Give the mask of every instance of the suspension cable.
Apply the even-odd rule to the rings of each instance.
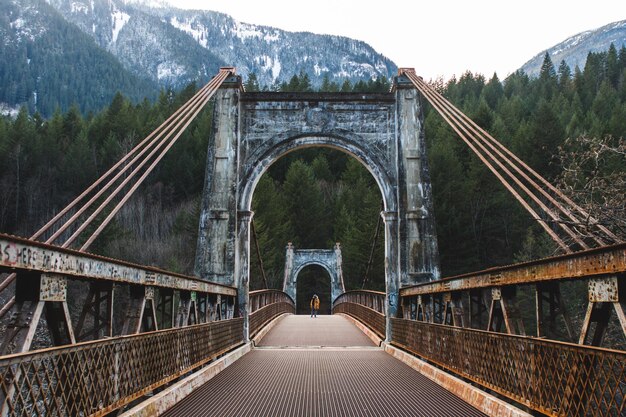
[[[49,238],[45,241],[50,244],[59,237],[71,224],[77,220],[84,211],[100,197],[129,169],[152,147],[156,144],[155,148],[144,158],[123,183],[125,185],[138,171],[171,136],[171,132],[166,133],[175,124],[174,129],[180,127],[183,120],[189,115],[191,116],[166,148],[161,153],[140,179],[124,198],[79,250],[83,251],[87,249],[121,207],[134,192],[197,115],[208,102],[227,77],[235,73],[235,69],[231,67],[220,68],[220,72],[152,132],[118,161],[78,196],[29,238],[36,239],[47,231],[113,173],[122,166],[121,170],[112,178],[86,203]],[[13,282],[17,274],[12,272],[0,284],[0,292]],[[15,295],[0,310],[0,319],[4,316],[15,303]],[[68,247],[79,234],[75,233],[62,246]],[[78,228],[82,230],[96,217],[92,215],[90,219]],[[118,194],[123,185],[114,190],[114,194]],[[98,213],[105,207],[101,205],[97,211]],[[164,133],[166,137],[157,144]],[[112,197],[106,199],[110,201]],[[132,157],[131,161],[127,162]]]
[[[49,229],[53,225],[63,216],[110,175],[136,153],[140,151],[139,157],[147,150],[141,150],[146,145],[154,135],[170,124],[170,122],[181,113],[192,99],[196,96],[201,94],[201,90],[182,106],[145,138],[141,142],[136,145],[126,154],[70,203],[58,213],[36,232],[29,239],[36,239]],[[129,166],[133,164],[137,157],[121,169],[122,173],[127,170]],[[112,181],[118,178],[122,174],[118,174]],[[51,243],[49,240],[45,243]],[[153,141],[150,145],[155,142]]]
[[[373,238],[373,241],[368,261],[361,288],[364,289],[372,266],[375,249],[380,231],[382,222],[382,215],[379,215],[378,218]]]
[[[555,207],[569,218],[574,225],[580,224],[580,220],[576,218],[570,209],[565,205],[556,201],[554,197],[547,192],[531,178],[516,164],[500,152],[500,149],[505,150],[507,154],[514,156],[506,147],[492,137],[487,139],[488,134],[479,126],[442,96],[413,74],[415,82],[421,85],[423,89],[431,92],[435,99],[451,112],[461,123],[472,131],[475,139],[484,143],[498,155],[505,163],[511,167],[526,180],[528,184],[552,203]],[[569,227],[565,227],[566,223],[552,215],[554,222],[559,224],[582,248],[587,249],[588,247]],[[603,240],[595,234],[591,236],[599,245],[606,245]],[[541,177],[542,180],[556,190],[562,196],[562,192],[550,184],[548,181]],[[495,161],[498,160],[486,150],[482,149]],[[527,172],[532,169],[515,157],[519,161],[527,168]],[[509,177],[514,178],[514,175],[508,173]],[[535,175],[540,175],[535,172]]]
[[[536,211],[530,207],[524,199],[487,159],[493,162],[545,213],[552,219],[552,223],[558,226],[579,246],[584,249],[590,248],[581,237],[588,236],[601,246],[606,244],[602,238],[588,227],[595,226],[609,238],[615,242],[619,242],[618,238],[583,209],[577,205],[561,191],[540,175],[453,105],[439,93],[415,74],[414,69],[401,69],[399,73],[405,75],[459,136],[514,196],[561,248],[567,252],[572,251],[569,247],[549,226],[546,220],[537,215]],[[531,191],[528,186],[538,192],[555,208],[566,216],[570,221],[563,220]],[[560,199],[565,203],[558,201],[530,177],[535,177]],[[586,221],[579,219],[573,212],[579,213],[586,217]],[[575,227],[579,225],[586,228],[586,234]],[[507,166],[513,169],[522,179],[518,178]],[[483,153],[474,147],[472,143],[477,145]],[[490,148],[498,157],[489,150]]]
[[[479,158],[488,168],[531,215],[531,217],[537,221],[552,238],[566,253],[570,253],[571,251],[563,241],[549,226],[513,187],[495,168],[474,146],[471,142],[450,119],[446,113],[437,104],[432,102],[430,94],[424,91],[416,85],[416,88],[426,96],[438,112],[466,144]],[[415,84],[413,76],[408,78]],[[408,77],[411,73],[405,72]]]
[[[265,271],[263,261],[261,255],[260,248],[256,231],[255,224],[254,220],[251,221],[251,226],[253,237],[255,244],[257,256],[259,262],[259,266],[263,281],[265,290],[266,289],[268,289],[268,285]]]
[[[152,133],[147,137],[149,138],[158,133],[147,146],[143,149],[121,170],[69,219],[45,242],[50,244],[55,240],[73,223],[99,198],[112,187],[114,183],[134,165],[137,161],[141,161],[138,166],[124,179],[124,184],[128,183],[137,173],[139,170],[169,138],[170,133],[167,131],[176,128],[185,117],[194,109],[205,94],[209,91],[214,80],[212,80],[189,100]],[[153,149],[144,159],[139,159],[151,148]]]
[[[165,155],[171,148],[207,103],[227,77],[231,74],[231,69],[227,70],[220,70],[220,73],[214,78],[216,81],[206,97],[202,99],[201,105],[197,106],[194,110],[191,117],[186,122],[161,153],[147,169],[144,173],[135,183],[122,199],[109,214],[87,240],[80,249],[82,251],[89,247],[109,223],[115,215],[134,193]],[[116,194],[122,187],[120,185],[116,191]],[[181,124],[179,123],[177,127]]]
[[[523,190],[525,194],[533,200],[542,210],[544,212],[573,239],[584,249],[590,248],[566,225],[558,221],[558,218],[554,212],[549,208],[533,193],[499,160],[494,157],[472,133],[468,131],[464,125],[460,125],[452,121],[457,126],[465,132],[467,138],[476,144],[484,153],[488,157],[510,178]],[[429,89],[424,89],[424,93],[429,95],[431,103],[435,102],[439,105],[441,105],[441,101],[438,96],[432,93],[432,89],[428,88]],[[452,118],[456,116],[450,112],[444,105],[440,110]],[[559,204],[557,202],[553,200],[555,204]]]

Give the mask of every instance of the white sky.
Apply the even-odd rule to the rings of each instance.
[[[398,1],[344,0],[315,0],[301,1],[255,0],[167,0],[176,7],[222,11],[243,22],[272,26],[289,31],[303,31],[346,36],[364,41],[402,67],[414,67],[417,73],[428,79],[440,76],[448,78],[454,74],[459,75],[467,70],[491,76],[495,70],[502,80],[535,55],[577,33],[600,27],[612,22],[626,19],[626,0],[522,0],[518,1],[470,0],[439,0],[402,2]]]

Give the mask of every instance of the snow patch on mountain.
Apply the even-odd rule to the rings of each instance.
[[[18,18],[10,23],[11,28],[17,30],[19,30],[23,28],[25,24],[25,23],[24,19],[20,18]]]
[[[381,76],[391,77],[397,71],[395,64],[363,42],[344,37],[303,32],[289,32],[277,28],[241,22],[223,13],[204,10],[183,10],[164,5],[165,0],[46,0],[68,20],[90,35],[98,45],[114,55],[131,72],[169,86],[180,87],[194,80],[208,80],[220,66],[231,65],[245,78],[252,72],[256,73],[259,83],[267,86],[285,81],[302,70],[309,74],[313,86],[319,86],[326,74],[340,82],[347,78],[354,82],[360,79],[377,78]],[[92,5],[89,13],[74,13],[82,8],[71,4]]]
[[[94,10],[93,9],[93,3],[91,9],[85,4],[80,2],[72,2],[70,6],[70,9],[72,13],[82,13],[86,15],[89,14],[90,10]]]
[[[202,46],[207,49],[207,31],[205,27],[194,22],[187,20],[179,20],[177,16],[173,16],[169,22],[172,26],[188,34]]]
[[[162,8],[160,9],[171,7],[169,2],[161,0],[122,0],[123,4],[137,5],[149,8],[156,8],[154,9]]]
[[[112,13],[112,34],[111,43],[115,43],[122,28],[127,24],[130,19],[130,15],[118,10],[117,10]]]
[[[182,66],[172,62],[166,62],[160,63],[157,67],[157,77],[159,81],[163,81],[170,82],[175,81],[179,77],[185,74],[185,68]]]
[[[12,118],[16,118],[19,113],[21,107],[17,106],[10,106],[9,104],[0,102],[0,115],[5,116],[11,117]]]
[[[32,17],[34,16],[26,16],[22,15],[9,23],[10,28],[15,31],[15,36],[18,41],[24,41],[28,40],[33,41],[45,33],[45,28],[37,24]],[[6,38],[4,43],[10,42],[10,38]],[[31,9],[30,12],[34,12]]]
[[[249,38],[262,38],[264,34],[259,28],[255,25],[244,23],[235,20],[235,28],[234,32],[235,36],[241,39],[241,40],[245,40]]]
[[[277,80],[280,75],[282,67],[280,60],[279,60],[277,56],[272,67],[271,68],[272,77],[274,82]]]

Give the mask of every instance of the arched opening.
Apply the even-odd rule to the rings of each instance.
[[[330,249],[339,241],[343,255],[343,276],[346,291],[365,287],[363,281],[367,272],[366,289],[385,291],[384,257],[385,253],[385,235],[381,217],[382,199],[380,190],[375,179],[362,163],[344,151],[319,146],[298,149],[279,155],[257,180],[251,204],[254,225],[268,287],[282,289],[285,263],[285,244],[291,241],[296,249]],[[301,291],[301,280],[314,282],[324,288],[324,293],[330,293],[328,272],[318,266],[303,269],[298,277],[297,304],[299,313],[307,311],[314,286]],[[264,288],[254,235],[250,244],[250,290]],[[330,312],[331,301],[330,296],[321,302],[325,311]]]
[[[297,275],[296,310],[296,314],[310,314],[310,301],[314,294],[317,294],[320,300],[320,308],[317,314],[324,315],[331,313],[331,278],[329,273],[323,266],[312,264],[301,269]]]

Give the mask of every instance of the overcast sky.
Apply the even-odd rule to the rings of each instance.
[[[626,19],[626,0],[525,0],[521,1],[465,0],[449,0],[411,1],[404,5],[400,1],[338,0],[279,1],[271,0],[167,0],[176,7],[222,11],[243,22],[272,26],[289,31],[305,31],[346,36],[364,41],[402,67],[414,67],[419,75],[429,78],[440,76],[447,78],[454,74],[459,75],[468,70],[490,76],[496,71],[501,80],[520,67],[533,56],[575,34],[613,22]]]

